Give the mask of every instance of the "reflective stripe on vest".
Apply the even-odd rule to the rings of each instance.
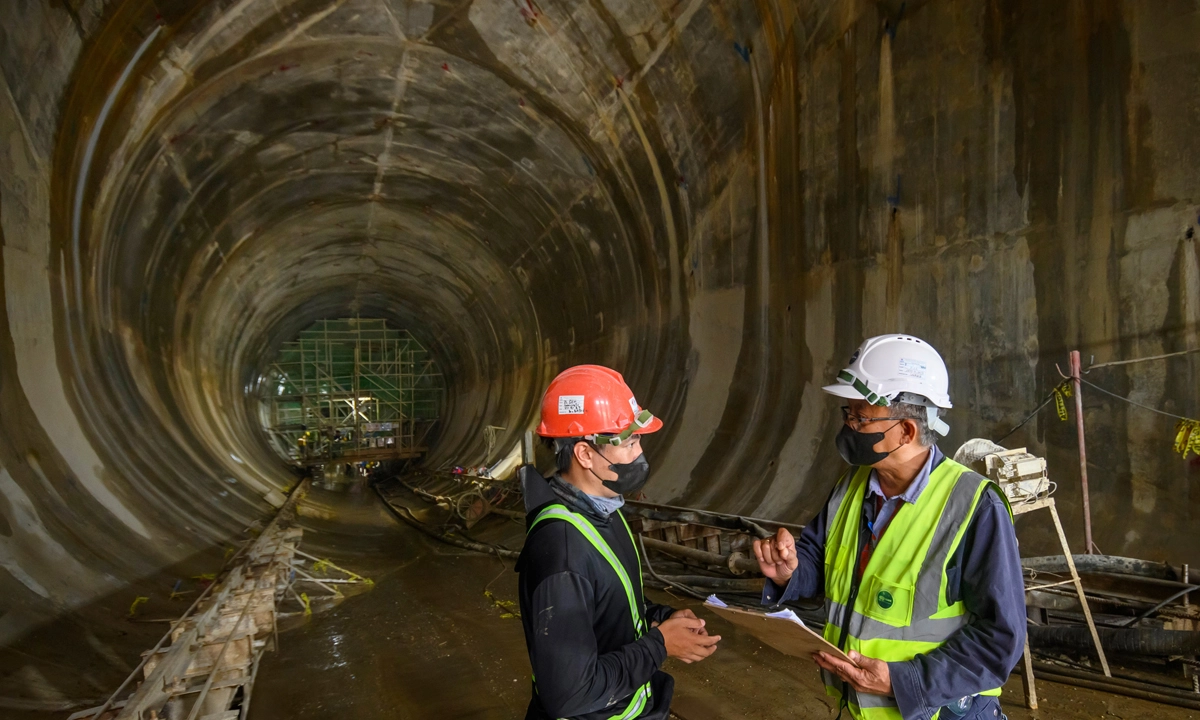
[[[611,548],[588,519],[581,514],[570,511],[565,505],[553,504],[542,509],[527,528],[527,536],[543,520],[563,520],[575,527],[605,559],[617,575],[625,591],[627,597],[636,638],[640,638],[645,632],[645,625],[642,613],[629,576]],[[630,720],[637,717],[646,707],[648,701],[652,694],[650,685],[648,681],[635,692],[626,708],[622,713],[613,716],[608,720]],[[614,513],[620,520],[630,538],[638,562],[639,574],[639,588],[643,588],[640,556],[632,532],[620,511]]]
[[[902,503],[876,546],[861,577],[853,609],[848,607],[858,555],[862,508],[872,468],[859,467],[837,484],[827,507],[825,571],[826,589],[826,639],[837,644],[843,626],[848,627],[844,651],[856,650],[866,656],[890,662],[903,661],[941,646],[952,634],[966,625],[969,619],[961,600],[950,605],[946,600],[947,589],[946,566],[962,538],[989,481],[948,458],[932,471],[927,485],[915,504]],[[854,718],[900,720],[894,698],[855,692],[848,687],[847,703]],[[841,696],[844,684],[834,676],[823,673],[828,695]],[[992,688],[975,693],[999,696],[1000,688]]]

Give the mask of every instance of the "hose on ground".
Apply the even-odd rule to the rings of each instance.
[[[1082,555],[1078,554],[1071,557],[1078,572],[1083,574],[1094,573],[1111,573],[1167,580],[1178,580],[1179,576],[1175,569],[1169,564],[1124,557],[1100,555]],[[1022,558],[1021,563],[1025,569],[1040,572],[1062,574],[1069,573],[1069,568],[1064,555]]]
[[[1108,678],[1099,675],[1095,680],[1063,674],[1059,671],[1037,669],[1034,674],[1036,679],[1059,683],[1103,692],[1107,692],[1200,711],[1200,700],[1190,700],[1173,693],[1164,692],[1158,689],[1142,689],[1114,683]]]
[[[406,507],[395,505],[379,494],[385,505],[395,517],[425,534],[437,540],[471,551],[495,555],[501,558],[514,560],[521,556],[519,552],[496,545],[467,540],[444,533],[440,533],[416,519]]]
[[[1099,673],[1042,661],[1033,661],[1035,678],[1040,678],[1045,674],[1049,674],[1111,685],[1181,698],[1196,703],[1200,703],[1200,696],[1189,687],[1166,685],[1131,676],[1115,674],[1109,678]]]
[[[1114,628],[1097,628],[1101,644],[1107,653],[1158,656],[1193,655],[1200,654],[1200,632],[1152,629]],[[1086,625],[1062,625],[1044,626],[1030,625],[1028,629],[1030,645],[1038,647],[1051,646],[1087,650],[1093,647],[1090,631]]]

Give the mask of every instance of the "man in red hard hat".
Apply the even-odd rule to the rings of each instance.
[[[533,672],[533,693],[526,720],[573,718],[583,720],[668,719],[674,679],[659,669],[668,655],[690,663],[714,653],[719,636],[709,636],[694,613],[644,601],[640,559],[633,535],[619,510],[625,495],[642,489],[650,471],[640,445],[640,436],[660,429],[663,423],[639,405],[620,374],[602,366],[580,365],[564,371],[552,381],[542,401],[541,422],[537,431],[556,454],[556,473],[546,480],[529,465],[521,469],[527,513],[527,539],[518,563],[521,615]]]

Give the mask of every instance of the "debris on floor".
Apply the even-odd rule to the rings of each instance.
[[[204,589],[182,616],[170,622],[170,628],[104,704],[72,714],[68,720],[144,720],[163,718],[179,720],[246,718],[261,658],[267,649],[278,648],[279,618],[311,614],[314,603],[333,603],[346,596],[345,588],[369,588],[373,581],[298,549],[304,531],[294,525],[298,500],[308,491],[308,480],[299,484],[268,526],[228,560],[224,572],[196,579],[205,581]],[[147,598],[138,596],[129,610],[131,619]],[[171,592],[174,597],[181,594],[179,581]],[[296,610],[280,612],[291,601]]]

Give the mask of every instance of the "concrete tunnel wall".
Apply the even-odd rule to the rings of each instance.
[[[1100,361],[1196,348],[1200,281],[1196,244],[1200,111],[1192,97],[1200,72],[1193,44],[1200,18],[1192,3],[1043,3],[1002,0],[904,2],[691,0],[687,2],[330,0],[13,0],[0,8],[0,227],[4,236],[0,368],[0,642],[236,532],[269,510],[291,478],[264,441],[246,391],[279,344],[319,317],[384,316],[411,330],[433,350],[448,379],[448,409],[429,463],[481,461],[484,425],[504,425],[510,446],[534,420],[541,388],[561,368],[583,361],[617,366],[668,428],[649,443],[652,499],[805,522],[823,500],[841,465],[832,447],[838,405],[819,393],[863,336],[896,330],[923,336],[944,352],[952,377],[949,452],[968,437],[1000,435],[1042,401],[1073,347]],[[1086,391],[1096,541],[1104,552],[1194,562],[1195,465],[1171,454],[1172,421]],[[1093,372],[1090,379],[1151,406],[1197,416],[1197,356]],[[1073,428],[1049,409],[1010,439],[1049,457],[1071,540],[1082,550]],[[1024,521],[1021,536],[1031,552],[1053,551],[1047,528]]]

